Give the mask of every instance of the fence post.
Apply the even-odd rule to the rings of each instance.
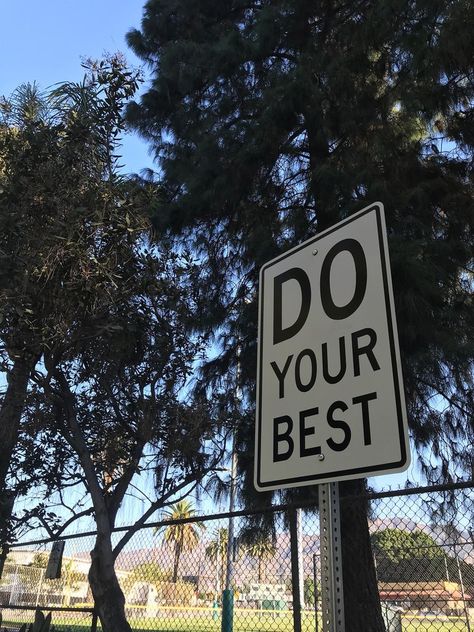
[[[37,592],[36,597],[36,601],[35,605],[38,607],[40,604],[41,589],[42,587],[45,574],[45,569],[39,569],[40,571],[40,576],[39,578]]]
[[[91,632],[97,632],[97,628],[98,618],[97,612],[94,610],[92,613]]]
[[[459,557],[457,553],[456,546],[455,548],[455,556],[457,567],[460,584],[462,600],[463,602],[463,607],[466,623],[467,632],[471,632],[470,620],[469,611],[466,604],[466,597],[465,593],[463,577],[459,560]]]
[[[222,595],[222,609],[221,632],[233,632],[233,609],[234,597],[232,584],[234,567],[233,566],[234,527],[234,518],[230,514],[228,524],[228,536],[226,550],[226,568],[224,589]],[[232,438],[232,449],[230,479],[229,511],[231,514],[234,510],[236,490],[237,461],[236,444],[236,431],[234,430]]]
[[[293,603],[293,622],[294,632],[301,632],[301,606],[300,583],[300,565],[298,539],[298,524],[297,509],[291,508],[289,513],[290,525],[290,542],[291,564],[292,589]]]
[[[315,552],[313,555],[313,585],[314,603],[315,625],[315,632],[319,632],[318,604],[318,595],[317,572],[317,555]]]
[[[339,488],[337,483],[323,483],[318,485],[320,524],[320,548],[321,582],[322,626],[323,632],[345,632],[345,626],[343,592],[342,572],[340,518]]]
[[[226,565],[225,586],[222,595],[222,609],[221,632],[233,632],[233,618],[234,594],[232,585],[233,575],[234,519],[230,514],[228,525],[228,535],[226,555]],[[232,446],[230,478],[229,512],[231,515],[235,508],[235,501],[237,478],[237,459],[236,442],[237,436],[235,427],[232,434]],[[240,361],[241,347],[239,342],[237,349],[237,377],[235,393],[235,398],[238,408],[242,399],[242,393],[240,385],[240,380],[241,368]]]

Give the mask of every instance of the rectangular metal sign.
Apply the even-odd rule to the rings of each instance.
[[[53,542],[52,548],[50,553],[46,570],[45,575],[45,579],[56,579],[61,578],[61,571],[63,554],[65,546],[65,541],[63,540]]]
[[[255,485],[260,491],[364,477],[405,470],[410,463],[408,435],[383,205],[375,203],[264,265],[260,273]]]

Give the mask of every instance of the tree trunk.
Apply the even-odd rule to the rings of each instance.
[[[173,571],[173,580],[172,578],[173,583],[177,583],[178,573],[179,563],[181,552],[181,544],[178,540],[176,543],[175,550],[174,562]]]
[[[96,611],[100,620],[103,632],[131,632],[131,628],[126,618],[125,611],[125,597],[119,584],[115,570],[115,558],[118,553],[114,553],[111,539],[115,516],[118,505],[116,500],[108,506],[109,499],[106,492],[100,485],[89,448],[82,429],[77,419],[76,400],[76,395],[72,392],[67,377],[57,367],[54,374],[60,390],[64,415],[67,428],[64,436],[77,455],[85,476],[87,487],[92,500],[97,528],[97,534],[94,548],[91,552],[91,564],[88,576]]]
[[[374,561],[371,545],[368,523],[368,500],[364,498],[365,488],[365,480],[357,480],[340,483],[341,499],[341,533],[344,603],[346,632],[385,632],[385,627],[382,615]]]
[[[11,496],[6,493],[6,480],[13,452],[18,439],[21,416],[24,409],[28,388],[29,376],[36,363],[36,357],[27,358],[22,357],[15,360],[13,367],[7,378],[8,384],[4,399],[0,411],[0,499],[0,537],[2,542],[7,538],[8,524],[10,517],[12,506],[10,502]]]
[[[92,561],[88,576],[96,610],[100,620],[103,632],[131,632],[131,628],[125,616],[125,598],[116,576],[110,543],[104,542],[100,545],[99,538],[94,548],[91,552],[91,557]]]
[[[226,568],[225,559],[223,555],[221,555],[220,575],[220,585],[222,590],[225,586],[225,572]]]

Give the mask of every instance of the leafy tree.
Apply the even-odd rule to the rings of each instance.
[[[117,301],[99,325],[103,334],[94,337],[94,344],[76,345],[72,352],[59,360],[46,355],[45,367],[34,376],[35,385],[29,403],[23,440],[35,465],[34,471],[45,496],[39,505],[29,510],[30,524],[37,520],[54,538],[80,516],[92,514],[96,522],[97,538],[92,553],[89,580],[95,602],[104,630],[130,630],[124,612],[124,599],[114,569],[115,559],[134,534],[155,512],[199,483],[218,461],[221,453],[215,443],[218,432],[212,411],[206,404],[184,401],[182,396],[194,359],[200,348],[200,343],[189,338],[181,321],[187,313],[188,297],[181,296],[185,273],[177,270],[175,260],[168,261],[163,253],[158,257],[141,242],[123,259],[115,241],[116,270],[121,279],[117,281]],[[146,503],[144,512],[120,539],[112,545],[112,533],[122,504],[131,484],[138,490],[141,482],[134,477],[145,476],[151,472],[155,480],[155,493],[144,496]],[[65,486],[84,492],[83,500],[75,506],[69,519],[59,522],[50,515],[48,499],[54,491],[62,500]],[[182,547],[179,539],[177,545],[177,562]]]
[[[445,542],[442,547],[428,534],[419,530],[411,532],[399,529],[388,528],[372,534],[372,542],[377,565],[377,573],[379,581],[386,582],[423,582],[430,581],[434,582],[451,581],[460,584],[460,573],[465,585],[472,585],[473,576],[473,566],[458,557]]]
[[[405,559],[440,558],[444,556],[443,548],[438,544],[434,540],[430,535],[421,530],[408,531],[400,529],[388,528],[375,532],[371,537],[375,554],[394,562],[398,562]]]
[[[32,527],[42,526],[53,539],[82,516],[93,515],[98,533],[91,557],[89,580],[103,630],[110,632],[130,631],[124,608],[124,597],[114,570],[115,559],[139,527],[157,511],[193,489],[220,460],[220,419],[210,403],[184,397],[194,363],[202,352],[202,339],[189,334],[187,327],[195,319],[192,281],[197,265],[183,248],[175,252],[164,243],[151,243],[147,217],[153,186],[117,176],[117,142],[123,126],[121,110],[137,81],[116,57],[97,63],[91,63],[83,84],[65,84],[47,95],[44,107],[37,109],[44,118],[18,126],[14,100],[4,104],[7,123],[2,129],[0,215],[3,230],[0,247],[8,255],[2,272],[1,305],[4,317],[0,332],[4,345],[4,366],[9,379],[2,409],[6,415],[10,395],[15,401],[15,415],[2,420],[11,425],[5,436],[5,468],[10,462],[9,487],[19,495],[30,493],[39,503],[29,503],[20,520]],[[155,494],[148,496],[144,512],[128,532],[112,545],[112,531],[133,478],[150,473],[155,477]],[[21,363],[24,388],[10,390],[17,361]],[[81,499],[71,507],[66,498],[69,489],[79,491]],[[59,504],[64,509],[56,516],[53,508]]]
[[[20,86],[11,97],[0,101],[0,255],[2,259],[0,278],[0,335],[2,342],[1,367],[6,376],[6,388],[0,405],[0,440],[3,447],[0,456],[0,488],[2,501],[9,498],[12,491],[6,488],[5,481],[16,443],[27,395],[29,379],[44,351],[59,343],[75,326],[77,312],[90,316],[107,309],[106,293],[100,306],[89,291],[90,279],[86,274],[91,265],[84,237],[84,227],[93,225],[96,233],[119,210],[107,203],[111,183],[105,179],[117,161],[113,153],[117,135],[122,128],[118,112],[137,87],[137,75],[126,68],[120,56],[114,56],[97,64],[88,61],[89,73],[83,85],[65,84],[44,95],[35,84]],[[0,528],[1,541],[7,538],[6,523],[9,507],[0,508],[0,516],[4,518]],[[111,269],[102,268],[102,282],[113,273]],[[87,238],[91,238],[93,231],[89,230]]]
[[[170,578],[170,574],[168,571],[164,570],[155,562],[143,562],[134,566],[129,576],[135,580],[133,581],[145,581],[151,583],[156,583],[160,581],[168,581]]]
[[[202,325],[220,333],[223,353],[203,371],[204,386],[217,385],[236,372],[237,348],[241,346],[241,384],[249,403],[254,395],[257,310],[255,297],[259,267],[267,260],[378,198],[385,203],[411,435],[423,469],[429,479],[448,480],[457,471],[470,471],[472,436],[472,302],[473,208],[472,195],[473,99],[473,5],[467,0],[378,0],[369,3],[344,0],[307,4],[290,0],[209,3],[204,0],[147,0],[141,30],[130,31],[128,41],[137,55],[147,62],[152,73],[150,89],[128,111],[130,122],[149,140],[158,162],[164,195],[155,209],[156,227],[183,237],[200,252],[203,295]],[[346,620],[351,631],[383,630],[367,523],[368,503],[352,499],[342,502],[343,567]],[[249,481],[244,490],[249,503],[257,502],[252,494],[252,410],[240,429],[240,463]],[[360,495],[365,489],[363,481],[342,484],[342,496]],[[270,497],[260,497],[260,504],[270,504]]]
[[[123,583],[123,588],[125,593],[128,593],[136,582],[146,582],[156,586],[158,583],[170,581],[171,577],[171,573],[169,571],[165,570],[156,562],[142,562],[133,567],[133,568]]]
[[[315,602],[315,586],[313,578],[307,577],[304,580],[304,603],[314,608]],[[318,593],[321,586],[317,585]]]
[[[448,562],[442,547],[435,542],[431,536],[420,530],[410,531],[388,528],[372,534],[371,538],[377,569],[378,581],[387,582],[441,581],[446,579],[449,574],[447,567]]]
[[[48,564],[49,557],[49,553],[45,552],[41,552],[34,555],[32,562],[31,561],[30,566],[37,568],[42,568],[46,569]]]
[[[178,576],[179,562],[182,552],[191,550],[195,548],[199,542],[200,535],[205,529],[204,523],[197,521],[196,522],[180,523],[164,527],[164,541],[174,548],[174,556],[172,580],[176,584]],[[195,514],[195,510],[191,502],[186,500],[181,500],[164,511],[165,520],[177,521],[192,518]]]

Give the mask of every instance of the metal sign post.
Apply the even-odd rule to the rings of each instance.
[[[60,540],[54,542],[51,549],[46,570],[45,575],[45,579],[56,579],[61,578],[61,570],[63,554],[65,546],[65,540]]]
[[[335,483],[323,483],[318,486],[319,500],[320,532],[320,549],[321,555],[320,560],[321,582],[322,624],[322,632],[345,632],[342,572],[342,562],[339,493],[338,482]]]
[[[338,482],[406,470],[410,461],[406,412],[383,205],[378,201],[266,263],[260,270],[256,432],[255,437],[255,488],[264,491],[318,484],[321,532],[321,587],[323,632],[344,632],[344,611],[339,496]]]

